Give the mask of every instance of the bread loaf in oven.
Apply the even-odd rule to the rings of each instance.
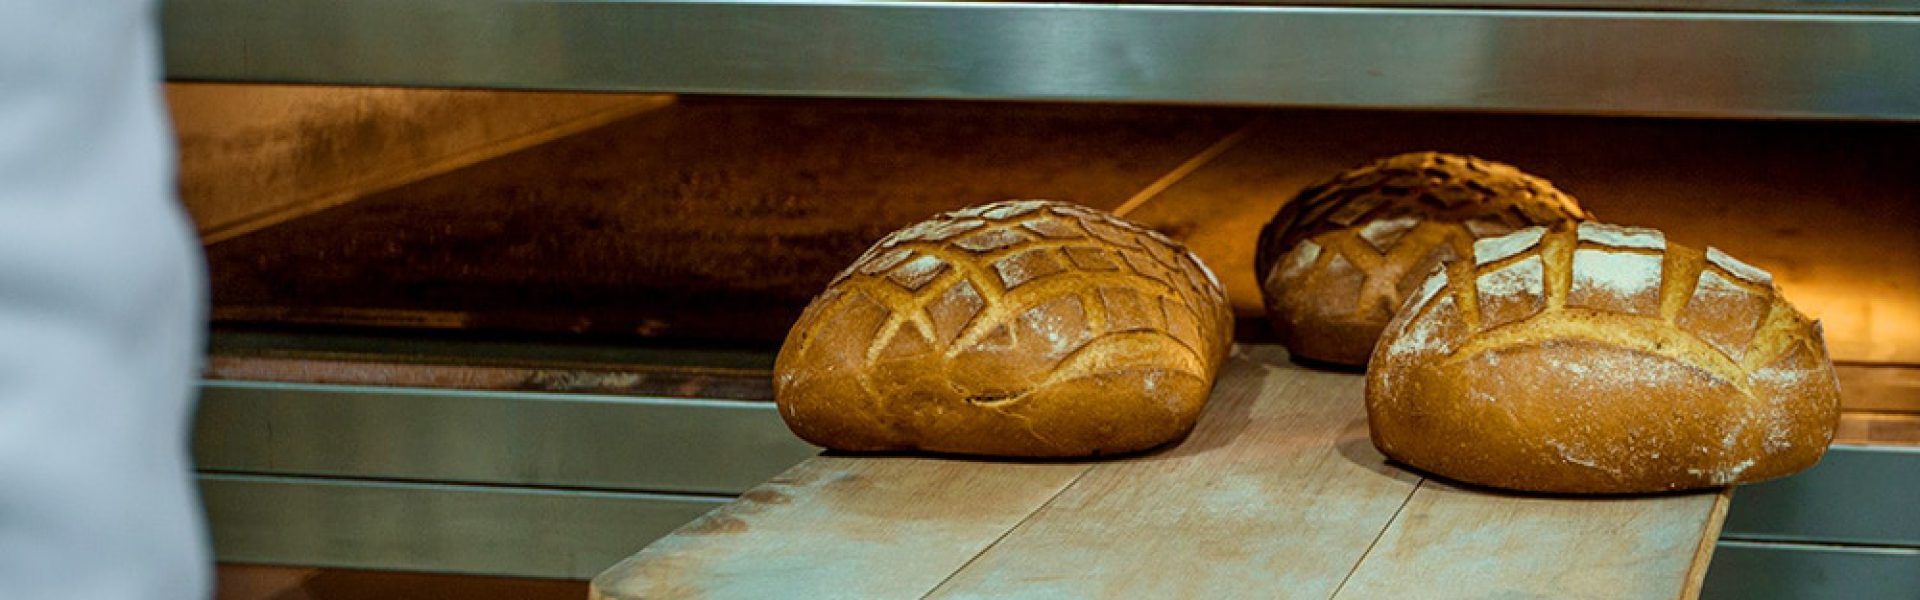
[[[1435,266],[1446,260],[1471,259],[1474,240],[1503,234],[1528,226],[1564,224],[1588,218],[1576,201],[1547,182],[1507,165],[1459,155],[1425,152],[1397,155],[1343,173],[1300,192],[1264,227],[1256,252],[1256,279],[1260,281],[1267,315],[1278,336],[1293,356],[1340,365],[1363,366],[1393,312]]]
[[[775,394],[781,415],[797,435],[820,446],[847,451],[915,450],[997,456],[1083,456],[1144,450],[1177,439],[1192,429],[1230,344],[1231,316],[1222,287],[1197,257],[1164,236],[1096,210],[1067,203],[1035,200],[996,203],[940,215],[887,236],[843,272],[812,302],[790,332],[775,365]]]
[[[1793,473],[1817,463],[1833,437],[1838,418],[1838,386],[1818,325],[1787,303],[1766,273],[1711,247],[1704,252],[1668,242],[1659,231],[1586,222],[1569,232],[1534,228],[1477,242],[1472,258],[1450,263],[1427,278],[1386,329],[1368,368],[1366,398],[1373,443],[1397,461],[1456,480],[1518,490],[1593,493],[1649,492],[1754,482]]]

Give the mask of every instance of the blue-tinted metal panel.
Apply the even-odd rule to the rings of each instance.
[[[1734,495],[1721,538],[1737,540],[1836,543],[1920,547],[1920,447],[1842,446],[1834,446],[1818,466],[1796,475],[1776,481],[1741,487]]]
[[[738,494],[818,452],[788,432],[771,403],[562,393],[481,391],[251,382],[213,381],[204,383],[194,442],[197,466],[212,471],[725,494]]]
[[[1707,574],[1701,598],[1707,600],[1920,600],[1920,548],[1869,548],[1723,541],[1717,548]]]
[[[222,561],[391,570],[406,570],[552,578],[586,579],[681,525],[730,500],[726,497],[536,489],[505,487],[208,474],[200,479],[217,558]]]

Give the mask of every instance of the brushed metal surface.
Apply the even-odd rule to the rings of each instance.
[[[1680,2],[1644,10],[882,1],[544,1],[500,2],[457,0],[179,0],[165,4],[166,69],[172,79],[862,97],[1127,101],[1751,117],[1920,118],[1920,15],[1787,12],[1688,12]],[[1764,3],[1757,5],[1807,8],[1806,3]]]
[[[655,539],[731,499],[724,497],[319,479],[290,477],[202,474],[200,481],[217,559],[227,562],[256,563],[582,579],[590,577]]]
[[[1916,485],[1920,483],[1920,447],[1866,446],[1835,445],[1818,466],[1788,478],[1738,488],[1720,537],[1724,540],[1831,543],[1920,547],[1920,509],[1915,506]]]
[[[526,339],[522,337],[485,338],[472,335],[456,337],[401,331],[366,331],[304,330],[295,332],[234,330],[215,328],[209,336],[209,352],[211,356],[406,362],[439,365],[506,366],[537,368],[644,368],[692,371],[711,369],[771,372],[777,348],[736,348],[689,345],[667,346],[600,340]]]
[[[205,381],[194,435],[197,467],[214,471],[727,494],[743,491],[818,452],[787,431],[771,403],[562,393],[507,392],[229,381]]]
[[[1920,548],[1874,548],[1723,541],[1717,546],[1700,598],[1707,600],[1920,600]],[[1741,501],[1737,493],[1735,507]]]

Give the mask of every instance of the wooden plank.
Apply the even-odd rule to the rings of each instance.
[[[1170,451],[1100,465],[932,595],[941,598],[1118,598],[1329,597],[1341,574],[1356,563],[1415,487],[1418,477],[1388,465],[1369,443],[1361,399],[1362,379],[1351,375],[1309,371],[1285,364],[1283,355],[1270,347],[1243,348],[1226,366],[1196,433]]]
[[[631,600],[661,598],[918,598],[927,593],[1072,483],[1089,468],[1085,463],[999,462],[918,458],[822,456],[806,461],[729,504],[690,523],[593,579],[593,598]]]
[[[1484,597],[1486,589],[1558,597],[1677,597],[1695,587],[1725,507],[1725,495],[1712,493],[1628,498],[1583,498],[1512,495],[1427,481],[1386,461],[1368,441],[1358,375],[1307,370],[1287,363],[1282,352],[1270,346],[1242,346],[1228,363],[1196,432],[1168,450],[1088,464],[845,457],[816,458],[657,543],[596,579],[597,598],[898,597],[978,598],[1135,597]]]
[[[1510,494],[1426,480],[1334,598],[1681,598],[1697,590],[1699,560],[1717,532],[1727,495],[1725,491],[1655,496],[1569,499],[1565,497]]]
[[[1673,494],[1635,498],[1575,498],[1513,494],[1428,482],[1383,459],[1368,439],[1361,404],[1361,376],[1297,368],[1272,346],[1241,346],[1225,369],[1195,434],[1160,452],[1094,463],[959,462],[918,458],[816,458],[642,551],[596,579],[597,598],[765,598],[769,596],[843,596],[859,598],[1214,598],[1225,596],[1304,598],[1424,598],[1483,595],[1488,590],[1543,596],[1677,596],[1695,587],[1724,510],[1725,494]]]
[[[1729,510],[1735,487],[1727,487],[1718,494],[1710,513],[1708,522],[1702,532],[1693,559],[1689,565],[1686,583],[1679,598],[1694,599],[1700,596],[1704,587],[1707,573]]]

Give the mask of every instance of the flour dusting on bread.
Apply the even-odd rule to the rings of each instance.
[[[1652,250],[1665,250],[1666,242],[1664,234],[1657,230],[1646,228],[1621,226],[1588,221],[1581,224],[1577,229],[1577,240],[1584,242],[1589,242],[1617,248],[1634,248]]]
[[[1798,313],[1749,265],[1669,243],[1659,231],[1588,223],[1572,231],[1544,232],[1538,240],[1497,238],[1481,242],[1486,250],[1522,248],[1509,256],[1450,265],[1454,272],[1430,278],[1404,314],[1386,330],[1368,375],[1367,402],[1375,445],[1397,460],[1456,479],[1500,487],[1549,492],[1645,492],[1715,486],[1769,479],[1807,468],[1823,454],[1837,420],[1838,388],[1815,322]],[[1568,286],[1563,303],[1547,302],[1554,281]]]
[[[1526,229],[1499,237],[1482,239],[1475,242],[1474,251],[1476,266],[1482,266],[1505,259],[1536,248],[1542,239],[1545,229],[1536,227]]]

